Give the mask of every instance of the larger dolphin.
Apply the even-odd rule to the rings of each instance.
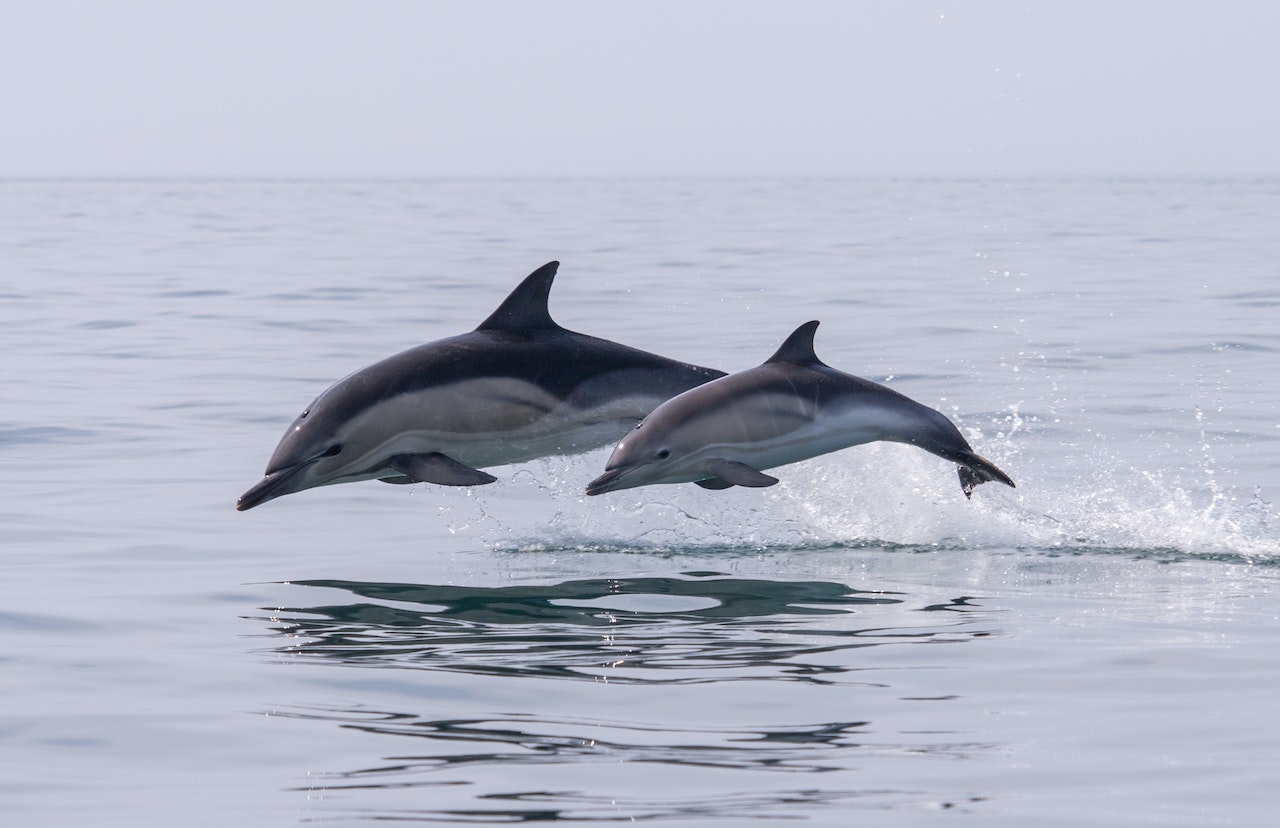
[[[769,360],[755,368],[718,379],[685,392],[661,404],[619,442],[606,465],[606,472],[588,485],[585,493],[593,495],[651,484],[693,482],[707,489],[771,486],[779,481],[763,471],[862,443],[883,440],[912,444],[957,464],[962,489],[967,498],[978,484],[994,480],[1012,487],[1015,483],[991,462],[977,455],[952,422],[940,413],[879,384],[838,371],[817,359],[812,342],[819,323],[813,320],[796,329]]]
[[[280,496],[319,486],[372,479],[393,483],[427,482],[455,486],[482,485],[497,479],[480,469],[546,456],[575,453],[610,444],[665,399],[724,375],[721,371],[680,362],[562,328],[549,316],[548,296],[559,262],[551,262],[531,273],[475,331],[418,346],[348,375],[317,397],[289,426],[266,467],[265,477],[240,497],[236,508],[243,511]]]

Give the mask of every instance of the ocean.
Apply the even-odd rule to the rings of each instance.
[[[0,820],[7,826],[241,826],[525,823],[704,825],[1260,826],[1280,803],[1280,244],[1280,180],[1274,178],[886,179],[282,180],[0,180],[0,299],[6,394],[0,409]],[[475,328],[529,271],[559,259],[550,312],[565,327],[729,372],[759,365],[800,322],[821,319],[815,350],[830,366],[883,383],[947,414],[1019,487],[982,486],[966,502],[951,464],[909,446],[875,442],[775,470],[775,488],[710,492],[685,483],[584,497],[610,449],[490,470],[499,482],[475,489],[352,483],[299,492],[239,514],[235,499],[259,478],[284,428],[323,388],[352,371],[403,349]]]

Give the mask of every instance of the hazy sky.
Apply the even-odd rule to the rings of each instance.
[[[1199,173],[1280,172],[1280,2],[1124,2],[907,2],[708,0],[653,2],[326,0],[0,0],[0,175],[489,175]]]

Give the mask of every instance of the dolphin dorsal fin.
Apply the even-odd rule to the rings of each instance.
[[[820,323],[816,320],[802,324],[794,331],[765,363],[785,362],[799,365],[818,364],[823,364],[815,354],[813,342],[816,330]]]
[[[548,304],[549,292],[559,266],[559,261],[552,261],[535,270],[518,285],[494,312],[479,325],[476,330],[559,329],[549,313]]]

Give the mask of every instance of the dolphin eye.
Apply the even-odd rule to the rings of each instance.
[[[671,453],[670,449],[662,449],[656,455],[659,460],[664,460],[670,457]]]
[[[307,408],[299,415],[299,419],[303,419],[307,417],[311,413],[311,409]]]
[[[334,445],[318,456],[322,458],[332,457],[341,453],[342,449],[342,445]]]

